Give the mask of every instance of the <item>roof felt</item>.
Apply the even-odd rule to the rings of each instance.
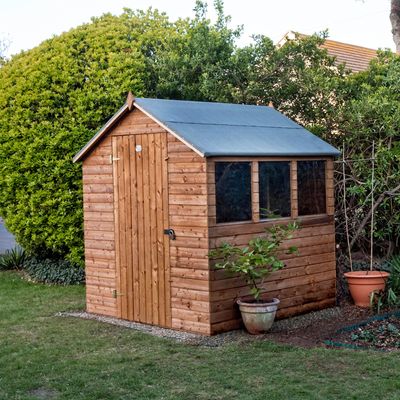
[[[171,100],[137,98],[134,103],[164,125],[205,157],[216,156],[336,156],[341,153],[330,145],[271,107],[261,106],[218,103]]]

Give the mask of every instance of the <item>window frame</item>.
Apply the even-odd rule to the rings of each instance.
[[[320,157],[213,157],[208,159],[207,164],[207,175],[209,206],[209,216],[208,218],[210,227],[222,227],[227,226],[260,223],[266,226],[279,222],[285,223],[293,220],[306,221],[318,220],[333,216],[334,212],[333,197],[333,157],[326,157],[322,156]],[[215,178],[215,162],[251,162],[251,197],[252,219],[247,221],[239,221],[216,223],[216,201]],[[284,161],[290,163],[290,191],[291,215],[287,217],[264,219],[260,219],[259,184],[259,162],[269,162]],[[297,171],[297,161],[316,161],[318,160],[325,162],[325,213],[302,216],[298,216],[298,194]]]

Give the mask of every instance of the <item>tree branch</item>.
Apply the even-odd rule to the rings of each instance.
[[[350,243],[350,247],[351,249],[365,226],[371,218],[372,215],[380,204],[382,203],[386,196],[394,196],[400,189],[400,184],[391,190],[383,192],[378,198],[367,214],[362,221]]]

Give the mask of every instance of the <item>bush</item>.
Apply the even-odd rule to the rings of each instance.
[[[386,262],[384,270],[390,273],[390,275],[386,283],[385,289],[381,291],[374,293],[371,297],[371,304],[379,313],[383,309],[398,308],[400,305],[400,255],[396,255]]]
[[[244,278],[251,294],[255,302],[260,301],[260,296],[262,293],[264,280],[268,277],[271,272],[280,270],[285,266],[284,262],[280,260],[278,252],[283,241],[292,238],[292,234],[299,226],[295,223],[291,223],[286,226],[282,225],[276,225],[266,230],[267,235],[264,237],[256,237],[250,240],[247,246],[243,247],[237,247],[225,242],[219,247],[209,252],[209,258],[219,260],[214,267],[225,271],[229,274],[236,274]],[[297,252],[297,248],[293,246],[282,253],[289,254]]]
[[[83,268],[67,260],[62,260],[42,259],[35,257],[31,257],[25,264],[24,270],[31,279],[36,282],[40,282],[50,284],[66,285],[83,284],[85,281],[85,273]]]
[[[27,260],[27,256],[23,248],[17,246],[13,249],[7,250],[4,254],[0,255],[0,270],[19,270],[23,268]]]
[[[199,2],[200,17],[195,20],[179,20],[175,23],[170,22],[167,16],[151,9],[147,12],[126,10],[119,17],[106,14],[59,36],[45,41],[35,48],[15,56],[0,67],[0,158],[2,162],[0,169],[0,213],[17,240],[26,250],[35,254],[47,253],[50,257],[66,258],[76,263],[82,263],[83,254],[81,165],[72,163],[73,156],[113,114],[121,106],[129,89],[138,96],[187,98],[208,99],[204,93],[213,92],[203,80],[211,81],[213,76],[221,77],[233,50],[233,32],[225,28],[221,21],[215,27],[202,15]],[[166,75],[167,71],[176,71],[176,77]],[[226,88],[221,84],[212,84],[218,88]],[[224,58],[223,65],[218,59]],[[212,72],[206,73],[207,66]],[[220,71],[215,70],[221,64]]]

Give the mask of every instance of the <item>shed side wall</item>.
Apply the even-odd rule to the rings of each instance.
[[[114,202],[113,189],[113,170],[110,158],[112,153],[111,138],[107,137],[95,148],[83,162],[83,184],[84,218],[85,257],[86,277],[86,289],[87,311],[110,316],[117,316],[117,307],[116,300],[113,296],[113,292],[116,288],[115,269],[115,249],[114,216],[113,206]]]
[[[293,238],[282,245],[283,250],[295,245],[298,249],[298,254],[280,256],[287,266],[280,271],[272,273],[264,285],[269,296],[279,298],[281,302],[277,317],[282,318],[335,305],[336,285],[335,239],[333,192],[333,160],[327,160],[326,169],[327,215],[303,218],[302,228],[294,233]],[[241,278],[227,276],[224,271],[215,271],[211,266],[210,279],[210,305],[212,334],[240,327],[240,318],[239,313],[234,303],[235,298],[249,295],[247,287]],[[273,222],[257,222],[226,224],[216,225],[215,216],[214,170],[213,161],[209,159],[208,163],[209,207],[209,219],[210,227],[209,232],[210,248],[215,248],[223,242],[227,242],[244,247],[252,237],[265,233],[265,227],[271,226]],[[296,185],[297,179],[296,174],[292,172],[292,185]],[[253,175],[253,181],[259,178]],[[257,185],[258,181],[252,183]]]

